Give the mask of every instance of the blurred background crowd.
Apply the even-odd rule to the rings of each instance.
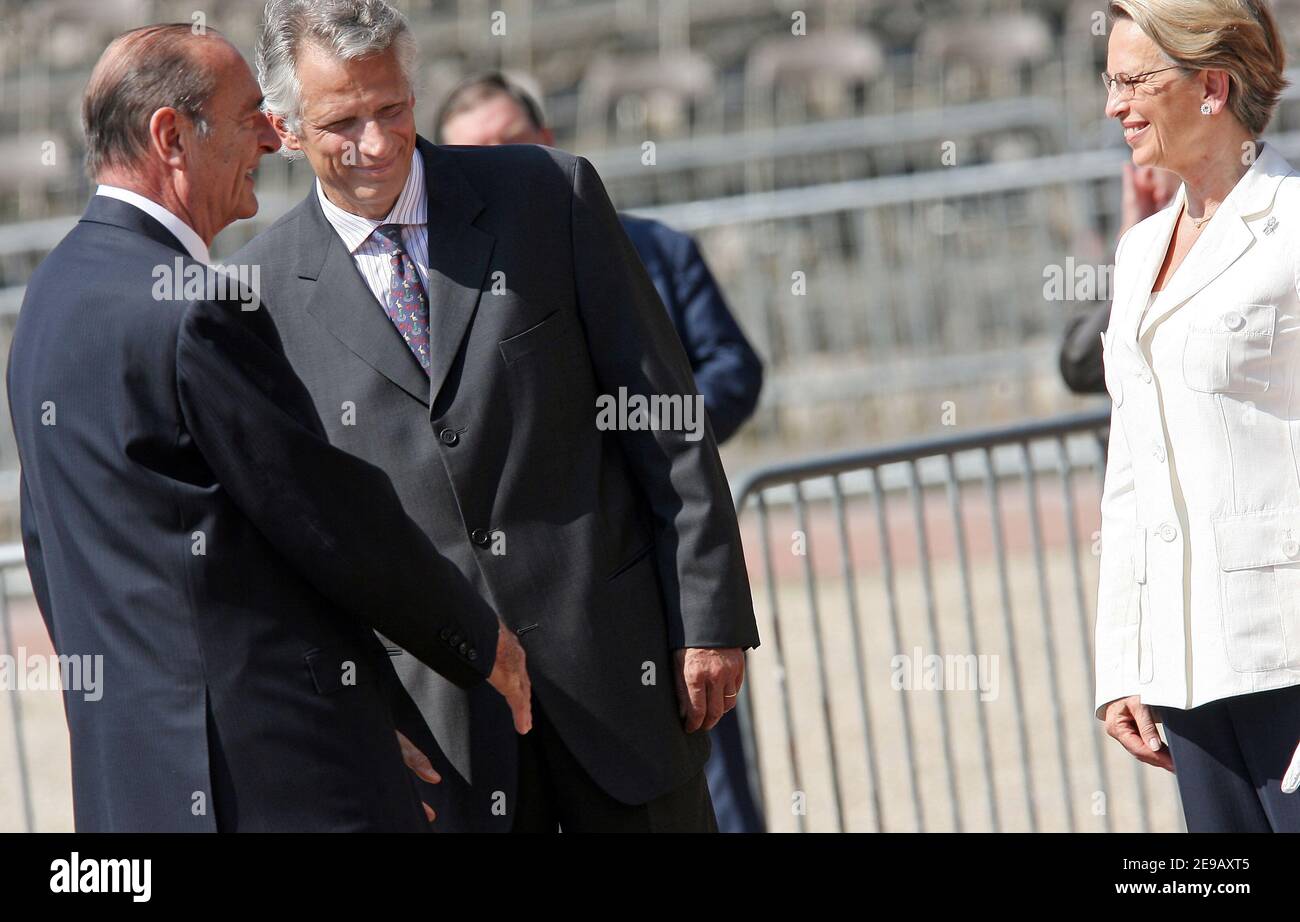
[[[620,210],[650,216],[693,234],[768,372],[758,413],[727,449],[732,465],[928,432],[942,424],[941,404],[954,400],[959,428],[1077,407],[1056,372],[1055,347],[1066,324],[1095,294],[1086,283],[1067,287],[1068,300],[1044,297],[1047,266],[1071,275],[1109,262],[1118,225],[1120,164],[1126,155],[1117,127],[1103,118],[1104,4],[1088,0],[412,0],[401,4],[420,37],[419,129],[431,135],[438,102],[465,74],[502,68],[539,97],[558,146],[583,154],[595,163]],[[161,0],[43,0],[0,5],[0,325],[11,326],[27,275],[82,209],[90,190],[81,168],[79,100],[90,68],[107,41],[130,23],[204,19],[249,53],[262,4],[246,0],[178,3]],[[227,255],[299,199],[312,178],[307,164],[265,159],[258,179],[261,214],[219,237],[214,256]],[[0,439],[5,501],[12,499],[13,440]],[[1299,114],[1294,93],[1282,105],[1273,133],[1291,131]],[[1300,23],[1300,3],[1277,3],[1282,24]]]

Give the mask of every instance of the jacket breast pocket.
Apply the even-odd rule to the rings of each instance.
[[[1183,375],[1186,386],[1195,391],[1214,394],[1259,393],[1269,389],[1276,306],[1263,304],[1240,304],[1228,307],[1203,318],[1198,317],[1189,324],[1183,351]]]
[[[499,342],[499,349],[507,365],[513,365],[535,353],[552,354],[558,349],[575,349],[575,336],[581,341],[580,332],[577,327],[576,317],[572,313],[556,310],[549,314],[539,322],[526,329]]]
[[[578,439],[595,431],[596,408],[594,371],[585,335],[576,315],[570,311],[556,310],[534,326],[497,343],[506,367],[506,377],[511,401],[515,408],[514,430],[522,444],[538,446],[542,450],[561,457],[570,452]]]
[[[1221,624],[1228,662],[1235,671],[1248,673],[1300,667],[1300,507],[1217,517],[1213,522],[1220,573]]]

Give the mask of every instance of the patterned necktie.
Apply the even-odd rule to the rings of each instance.
[[[378,226],[374,233],[378,246],[389,259],[390,278],[384,301],[384,310],[428,375],[430,367],[429,334],[429,313],[427,297],[415,264],[403,247],[401,236],[402,225],[390,223]]]

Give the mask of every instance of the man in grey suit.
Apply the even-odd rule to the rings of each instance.
[[[263,300],[276,319],[287,354],[309,389],[331,441],[384,469],[410,514],[518,635],[527,653],[533,692],[533,733],[515,736],[506,707],[476,689],[460,690],[405,655],[394,663],[429,726],[402,728],[433,755],[445,782],[427,793],[443,830],[710,831],[717,828],[702,769],[710,749],[706,731],[734,706],[743,678],[743,650],[759,643],[737,523],[714,440],[681,343],[589,162],[542,146],[442,149],[416,136],[410,76],[416,49],[402,15],[381,0],[271,0],[256,58],[268,113],[286,149],[307,155],[318,181],[304,201],[234,257],[237,263],[260,264]]]

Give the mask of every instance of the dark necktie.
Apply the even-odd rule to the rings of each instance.
[[[402,244],[401,224],[382,224],[373,232],[380,249],[389,259],[390,275],[384,299],[384,310],[427,374],[430,368],[429,333],[429,311],[426,293],[420,279],[417,268]]]

